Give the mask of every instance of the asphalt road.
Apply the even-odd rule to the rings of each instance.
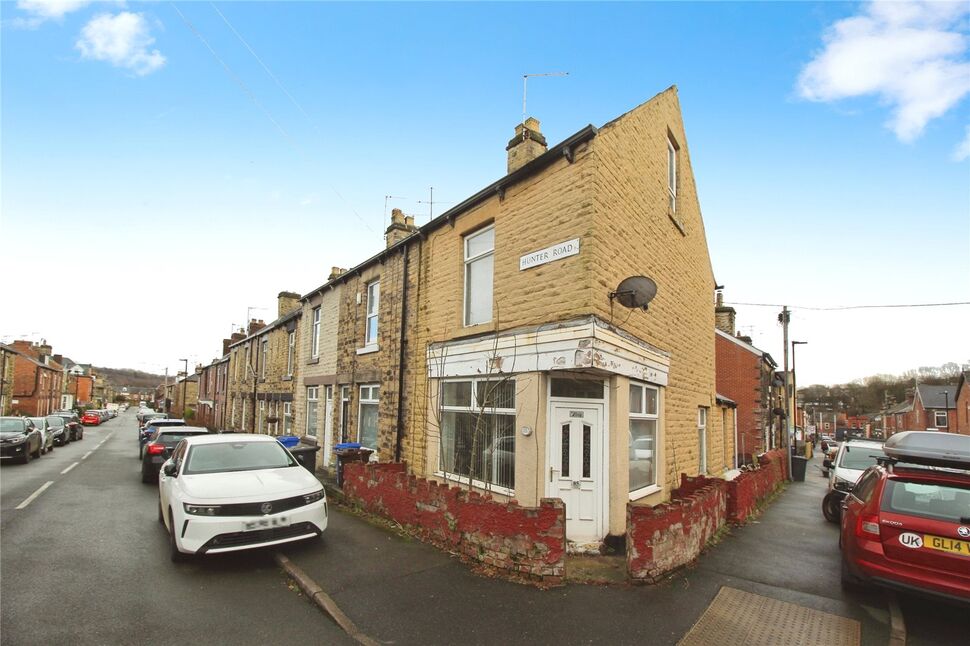
[[[0,604],[0,640],[6,646],[25,644],[187,644],[352,643],[346,635],[301,594],[273,561],[270,551],[252,551],[209,557],[175,565],[169,561],[166,535],[156,519],[157,488],[141,483],[136,440],[136,423],[133,410],[98,427],[86,427],[83,440],[69,444],[23,466],[4,463],[0,473]],[[25,506],[17,509],[43,486],[47,487]]]

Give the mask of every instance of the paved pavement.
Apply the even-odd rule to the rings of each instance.
[[[890,631],[886,598],[879,592],[844,594],[839,583],[838,527],[823,520],[820,504],[826,485],[814,458],[805,483],[792,483],[756,522],[733,530],[694,564],[657,586],[591,586],[574,584],[548,590],[478,576],[454,558],[420,542],[407,539],[339,510],[333,512],[323,545],[292,545],[281,550],[323,588],[364,633],[381,642],[401,644],[492,643],[620,643],[675,644],[687,633],[724,585],[858,621],[863,645],[887,645]],[[966,639],[968,625],[960,609],[901,599],[904,611],[911,623],[909,644],[955,644]]]

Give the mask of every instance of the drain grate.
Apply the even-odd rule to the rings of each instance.
[[[769,598],[725,586],[721,588],[716,597],[691,629],[677,646],[775,646],[781,644],[788,646],[859,646],[861,626],[857,621],[790,603]]]

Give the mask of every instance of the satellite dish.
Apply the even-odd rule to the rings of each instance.
[[[609,296],[611,300],[615,298],[622,305],[631,309],[635,308],[646,310],[649,304],[657,294],[657,284],[651,279],[644,276],[632,276],[623,280],[614,292],[611,292]]]

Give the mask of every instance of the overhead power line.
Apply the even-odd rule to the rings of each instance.
[[[910,308],[961,306],[970,305],[970,301],[967,302],[920,303],[916,304],[879,304],[824,307],[819,307],[788,305],[788,309],[795,309],[815,311],[836,311],[870,309]],[[725,302],[725,305],[731,305],[761,307],[771,307],[776,308],[785,307],[785,304],[755,303]]]

